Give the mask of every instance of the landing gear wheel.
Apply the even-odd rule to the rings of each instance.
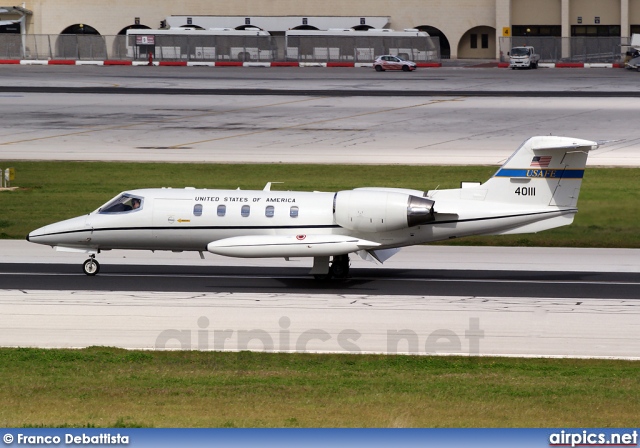
[[[350,265],[349,262],[349,257],[350,256],[346,255],[333,256],[333,261],[331,265],[330,272],[333,277],[339,279],[343,279],[348,277]]]
[[[375,69],[377,72],[381,72],[384,71],[382,67],[380,65],[376,65],[375,68]]]
[[[327,281],[331,279],[332,278],[332,274],[330,273],[326,274],[314,274],[315,281],[316,280],[321,281]]]
[[[94,257],[92,257],[88,259],[83,263],[83,271],[86,275],[90,276],[94,276],[98,273],[100,269],[100,265],[97,260],[96,261]]]

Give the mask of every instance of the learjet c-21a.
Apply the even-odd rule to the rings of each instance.
[[[355,253],[371,261],[383,262],[401,247],[473,235],[489,235],[531,233],[571,224],[577,211],[577,201],[589,151],[598,148],[597,142],[564,137],[538,136],[526,140],[491,178],[482,184],[466,184],[463,188],[425,191],[394,188],[362,188],[336,192],[311,192],[271,191],[269,182],[264,190],[227,190],[154,188],[125,191],[92,213],[42,227],[30,233],[27,238],[31,242],[52,246],[58,250],[86,253],[90,255],[83,265],[84,274],[95,275],[100,270],[95,255],[113,249],[196,251],[204,258],[204,251],[231,257],[257,258],[266,257],[313,257],[311,273],[318,278],[345,278],[349,271],[349,254]]]

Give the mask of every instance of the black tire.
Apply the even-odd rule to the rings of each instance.
[[[329,274],[314,274],[314,278],[319,281],[327,281],[331,279],[332,277],[331,273],[327,273]]]
[[[334,256],[332,264],[331,263],[330,273],[334,278],[338,279],[342,279],[347,278],[350,269],[349,256],[347,255],[342,255],[338,256]]]
[[[98,273],[100,269],[100,265],[96,259],[92,258],[88,258],[83,264],[83,271],[86,275],[90,276],[94,276]]]
[[[375,69],[377,72],[381,72],[385,70],[379,65],[377,65],[376,64]]]
[[[409,66],[407,65],[403,65],[402,70],[406,72],[407,72],[411,70]]]

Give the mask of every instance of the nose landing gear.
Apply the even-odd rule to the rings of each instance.
[[[86,275],[90,276],[94,276],[98,273],[100,269],[100,265],[96,259],[95,261],[95,255],[91,255],[91,257],[84,262],[83,265],[83,271]]]

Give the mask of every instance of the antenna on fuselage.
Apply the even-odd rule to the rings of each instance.
[[[285,182],[267,182],[267,183],[263,189],[263,191],[271,191],[271,185],[274,184],[282,184]]]

